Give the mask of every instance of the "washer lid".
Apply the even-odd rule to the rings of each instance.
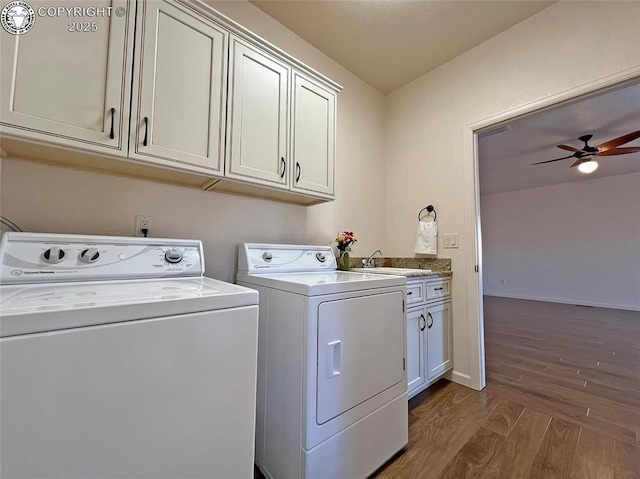
[[[237,278],[238,282],[263,286],[310,296],[366,290],[376,288],[400,286],[406,286],[406,278],[399,276],[339,271],[328,271],[324,272],[265,274],[255,275],[242,273],[238,273]]]
[[[0,286],[0,337],[127,321],[254,305],[258,304],[258,294],[254,290],[208,278],[137,280],[133,281],[95,282]]]

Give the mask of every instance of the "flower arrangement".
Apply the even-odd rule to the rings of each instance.
[[[357,242],[357,240],[353,232],[345,231],[336,237],[335,241],[338,243],[337,248],[341,251],[346,251],[350,250],[351,245]]]

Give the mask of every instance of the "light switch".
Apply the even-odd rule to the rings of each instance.
[[[450,234],[444,234],[443,237],[443,244],[444,248],[458,248],[458,235],[457,233],[454,233]]]

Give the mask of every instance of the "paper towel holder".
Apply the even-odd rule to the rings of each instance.
[[[434,222],[437,218],[437,213],[433,205],[429,205],[422,209],[421,209],[419,213],[418,214],[418,221],[422,220],[421,219],[421,214],[425,211],[427,211],[429,213],[433,213],[434,215]]]

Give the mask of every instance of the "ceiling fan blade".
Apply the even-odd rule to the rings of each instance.
[[[557,145],[557,147],[568,151],[577,152],[582,151],[574,147],[566,145]]]
[[[640,147],[627,147],[625,148],[612,148],[598,153],[597,156],[608,156],[628,154],[633,153],[640,152]]]
[[[636,131],[622,136],[601,144],[596,148],[602,152],[629,142],[637,138],[640,138],[640,131]]]
[[[532,166],[535,165],[543,164],[553,162],[575,157],[575,155],[571,155],[566,157],[556,159],[543,161],[541,162],[533,163]]]
[[[571,168],[575,167],[583,163],[591,160],[591,158],[589,157],[580,157],[582,158],[578,158],[570,167]]]

